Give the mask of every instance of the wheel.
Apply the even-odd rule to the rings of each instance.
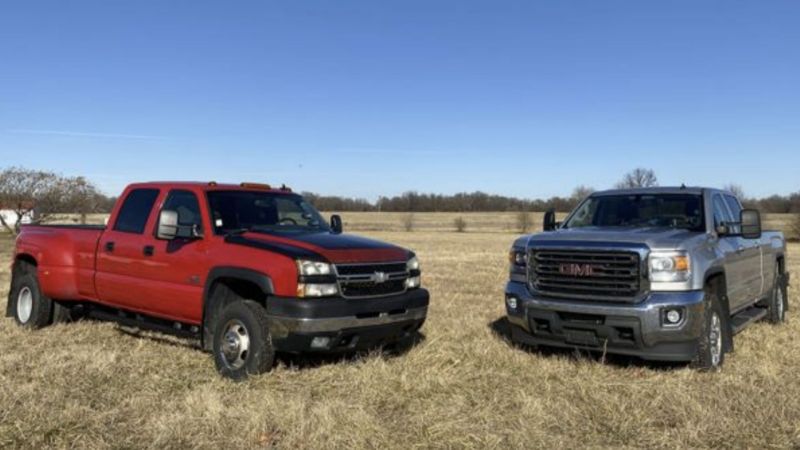
[[[10,299],[12,303],[11,308],[12,312],[17,323],[22,326],[27,328],[36,329],[49,325],[51,320],[51,314],[53,306],[53,302],[41,293],[39,284],[35,269],[27,265],[19,266],[19,272],[15,273]]]
[[[788,299],[786,286],[782,280],[782,274],[780,271],[780,264],[776,268],[776,273],[773,286],[772,293],[768,302],[768,309],[767,318],[770,323],[779,324],[785,321],[785,316],[787,308]]]
[[[712,287],[707,287],[705,292],[706,297],[704,317],[703,325],[697,348],[697,354],[695,358],[692,362],[692,366],[697,369],[710,371],[719,369],[724,363],[726,348],[725,343],[729,338],[730,331],[728,318],[724,313],[717,290]]]
[[[220,374],[237,381],[242,380],[251,375],[255,375],[269,371],[273,365],[275,354],[268,328],[266,311],[263,306],[253,301],[245,300],[239,300],[230,304],[224,309],[217,322],[213,338],[213,350],[215,365]]]

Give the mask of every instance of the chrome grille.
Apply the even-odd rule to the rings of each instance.
[[[543,295],[581,299],[581,298],[616,301],[629,301],[638,296],[642,288],[641,275],[640,255],[635,252],[609,251],[586,251],[535,249],[529,254],[528,275],[530,287]]]
[[[406,291],[406,280],[409,276],[405,262],[393,262],[387,263],[347,264],[336,264],[337,279],[342,296],[349,298],[378,297],[399,294]]]

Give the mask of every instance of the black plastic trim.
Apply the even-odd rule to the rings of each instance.
[[[300,299],[292,297],[282,297],[270,296],[267,301],[267,313],[271,315],[294,318],[328,318],[354,316],[362,314],[386,312],[401,309],[407,309],[425,307],[429,305],[429,294],[427,290],[419,288],[410,290],[402,294],[368,299],[360,298],[353,299],[338,297],[330,297],[314,299]]]

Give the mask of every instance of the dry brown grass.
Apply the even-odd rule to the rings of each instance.
[[[423,262],[424,282],[431,292],[432,301],[423,341],[404,356],[373,355],[343,360],[282,361],[272,373],[236,385],[218,377],[209,356],[194,349],[192,343],[154,334],[135,337],[108,323],[80,322],[31,332],[20,329],[8,318],[0,321],[0,447],[246,447],[273,446],[281,448],[557,447],[800,447],[800,344],[796,338],[800,325],[792,309],[787,326],[755,325],[736,337],[736,350],[721,373],[703,374],[681,367],[644,365],[618,358],[603,363],[571,352],[535,353],[512,347],[492,330],[492,324],[503,316],[502,295],[506,274],[506,254],[514,233],[486,233],[471,215],[469,233],[452,232],[453,217],[418,214],[416,232],[370,232],[366,234],[414,248]],[[0,237],[0,308],[5,309],[11,240]],[[790,271],[800,276],[800,245],[790,246]],[[400,229],[400,221],[395,217],[386,220]]]

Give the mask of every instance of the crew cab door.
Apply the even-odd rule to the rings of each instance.
[[[144,278],[147,268],[142,256],[142,249],[149,240],[145,235],[145,230],[154,220],[153,207],[160,193],[159,189],[151,188],[138,188],[127,191],[113,221],[101,236],[97,253],[95,284],[100,301],[120,308],[139,309],[142,305],[142,289],[144,285]]]
[[[204,223],[202,210],[196,193],[189,190],[173,189],[165,195],[152,226],[152,231],[146,236],[142,254],[146,264],[142,272],[143,284],[142,293],[147,302],[147,308],[155,314],[184,322],[199,324],[202,320],[202,303],[204,275],[208,270],[207,252],[209,240],[203,236],[205,229],[209,229],[210,225]],[[197,237],[168,240],[157,239],[158,216],[161,210],[170,210],[178,212],[178,226],[193,227],[197,232]]]
[[[724,233],[719,235],[717,243],[718,251],[722,254],[726,278],[729,306],[732,313],[743,307],[749,300],[748,272],[749,268],[746,256],[743,251],[743,239],[738,236]],[[721,194],[714,194],[712,201],[714,229],[719,231],[722,226],[736,222],[733,217]]]

